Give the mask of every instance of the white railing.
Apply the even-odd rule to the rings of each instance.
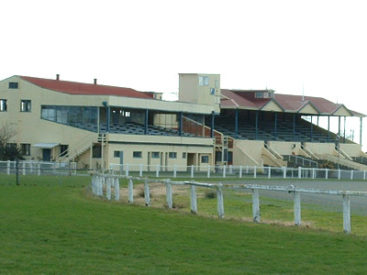
[[[343,200],[343,228],[345,233],[351,233],[351,214],[350,197],[357,196],[367,197],[367,192],[348,191],[328,190],[322,190],[297,188],[292,185],[288,186],[272,186],[245,184],[228,185],[209,183],[201,183],[193,181],[172,181],[168,179],[161,180],[136,177],[130,177],[107,174],[94,174],[91,181],[91,189],[93,194],[101,197],[105,196],[108,200],[112,200],[112,188],[115,200],[120,200],[120,193],[119,178],[128,178],[128,193],[127,195],[129,203],[134,203],[134,180],[144,181],[144,198],[146,206],[150,206],[150,200],[149,183],[160,183],[165,185],[166,189],[166,201],[168,208],[172,208],[173,204],[172,185],[186,185],[190,187],[190,209],[192,213],[198,213],[196,187],[208,188],[216,190],[217,204],[217,211],[219,219],[224,217],[224,201],[223,190],[228,189],[242,191],[247,191],[252,193],[252,217],[254,222],[261,222],[259,190],[285,192],[293,194],[294,206],[294,224],[299,226],[302,223],[301,218],[301,194],[305,193],[312,194],[321,194],[341,196]]]
[[[77,170],[77,166],[76,162],[53,162],[35,161],[29,160],[31,161],[18,161],[18,166],[16,161],[0,161],[0,173],[9,175],[17,173],[21,175],[53,175],[60,174],[75,175]]]
[[[237,166],[230,165],[224,166],[215,165],[217,166],[204,165],[200,166],[184,166],[180,165],[162,166],[158,164],[154,165],[132,164],[110,164],[110,172],[114,174],[127,176],[132,175],[137,176],[174,177],[172,178],[183,177],[196,178],[200,177],[211,178],[249,178],[288,179],[296,178],[301,179],[321,179],[352,180],[366,180],[367,171],[355,170],[347,170],[337,169],[300,167],[296,168],[282,167]]]

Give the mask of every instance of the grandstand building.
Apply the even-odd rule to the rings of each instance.
[[[58,74],[55,79],[49,79],[21,76],[13,76],[0,82],[0,122],[15,131],[9,146],[19,146],[26,159],[49,161],[77,161],[79,168],[106,169],[113,163],[152,166],[152,165],[185,167],[193,165],[199,168],[217,164],[224,165],[290,166],[290,159],[286,156],[298,156],[305,159],[323,160],[353,169],[367,169],[364,164],[366,155],[361,151],[361,145],[346,139],[340,126],[340,119],[347,117],[359,117],[361,131],[363,114],[351,110],[342,104],[337,104],[320,97],[313,97],[278,94],[271,90],[228,90],[220,88],[220,74],[179,74],[179,101],[163,101],[161,93],[137,91],[133,89],[98,84],[96,79],[91,83],[80,83],[61,80]],[[328,116],[328,128],[324,129],[316,125],[313,119],[321,116]],[[338,117],[339,124],[338,135],[330,132],[330,117]],[[304,116],[311,116],[311,121],[304,120]]]

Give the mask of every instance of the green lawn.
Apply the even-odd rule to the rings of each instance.
[[[220,220],[162,208],[149,208],[127,204],[123,202],[110,202],[91,196],[87,189],[90,177],[21,177],[21,186],[14,186],[14,176],[0,176],[0,273],[91,274],[181,273],[198,274],[202,273],[225,274],[242,273],[255,274],[294,273],[319,274],[366,273],[366,237],[316,230],[267,224],[258,224],[242,222],[236,219]],[[215,210],[216,200],[200,198],[198,206],[205,213]],[[233,194],[233,205],[228,204],[225,197],[226,214],[236,216],[236,211],[248,211],[248,207],[236,209],[236,201],[242,201]],[[279,207],[273,201],[269,201],[267,209],[278,208],[285,209],[289,206]],[[178,204],[181,197],[175,197]]]

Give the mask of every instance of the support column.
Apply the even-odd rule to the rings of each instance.
[[[235,111],[235,134],[238,135],[238,125],[239,115],[239,111],[237,108]]]
[[[295,141],[296,129],[296,114],[293,114],[293,138]]]
[[[256,111],[255,122],[255,140],[259,139],[258,138],[258,125],[259,111]]]
[[[343,129],[344,127],[343,132],[343,143],[345,143],[346,135],[346,116],[344,116],[344,122]]]
[[[183,128],[183,116],[182,112],[179,112],[178,117],[178,132],[179,136],[182,136]]]
[[[327,140],[329,143],[330,133],[330,116],[328,116],[328,126],[327,131],[328,129],[327,136]]]
[[[213,138],[214,136],[215,119],[215,117],[214,110],[211,115],[211,124],[210,133],[210,137]]]
[[[277,114],[275,111],[274,116],[274,135],[277,140]]]
[[[147,135],[148,133],[148,126],[149,120],[148,122],[149,116],[149,111],[147,108],[145,111],[144,129],[144,134]]]
[[[111,110],[109,105],[108,104],[106,108],[107,116],[107,127],[106,125],[107,132],[110,132],[110,128],[111,114]]]
[[[310,131],[310,138],[312,142],[313,139],[313,116],[311,116]]]
[[[362,140],[363,134],[362,136],[363,130],[363,117],[360,117],[360,144],[362,147]]]
[[[342,117],[338,116],[338,137],[340,140],[341,130],[341,118]]]

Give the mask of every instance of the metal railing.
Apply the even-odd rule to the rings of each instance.
[[[261,222],[260,203],[259,190],[285,192],[293,194],[294,208],[293,206],[294,216],[294,225],[301,225],[301,194],[321,194],[342,196],[343,202],[343,229],[345,233],[351,233],[351,213],[350,198],[354,196],[367,197],[367,192],[348,191],[328,190],[324,190],[297,188],[292,185],[288,186],[272,186],[245,184],[228,185],[209,183],[203,183],[192,181],[173,181],[169,179],[153,179],[137,177],[130,177],[108,174],[94,174],[91,180],[91,189],[93,194],[97,196],[104,197],[108,200],[112,200],[112,192],[114,195],[114,199],[120,201],[120,193],[119,178],[128,178],[128,186],[127,190],[128,203],[134,203],[134,180],[144,181],[144,201],[146,206],[150,206],[151,203],[150,198],[149,183],[157,183],[164,184],[166,188],[166,202],[169,209],[173,208],[173,198],[172,185],[185,185],[190,187],[190,211],[195,214],[198,213],[198,209],[196,187],[208,188],[216,190],[217,206],[218,218],[224,218],[224,201],[223,190],[228,189],[240,191],[247,191],[252,193],[252,217],[254,222]]]
[[[166,166],[162,166],[158,164],[154,165],[132,164],[110,164],[110,172],[114,174],[127,176],[131,175],[141,177],[145,176],[166,177],[178,178],[178,177],[201,178],[256,178],[279,179],[290,179],[294,178],[303,179],[321,179],[352,180],[366,180],[367,172],[358,170],[348,170],[338,169],[298,167],[299,168],[260,166],[240,166],[226,165],[222,166],[218,165],[214,166],[207,165],[195,166],[184,166],[178,165]]]
[[[32,161],[18,161],[18,166],[16,161],[0,161],[0,173],[9,175],[13,174],[28,175],[63,175],[61,174],[70,175],[75,175],[77,172],[77,166],[76,162],[54,162]]]

